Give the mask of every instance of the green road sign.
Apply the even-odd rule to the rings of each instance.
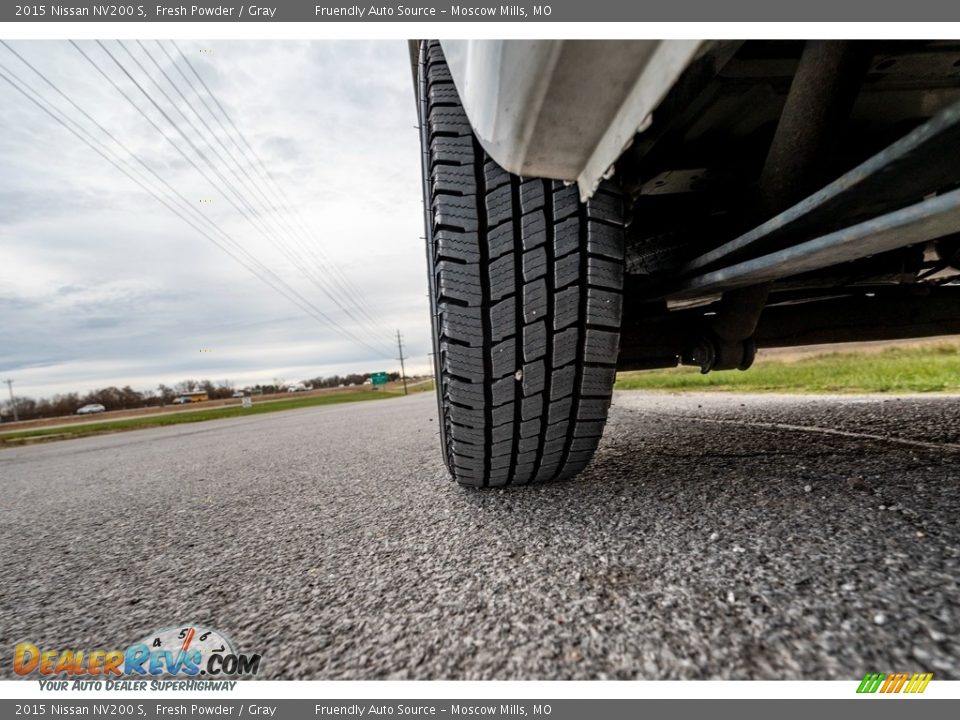
[[[377,372],[371,374],[370,378],[373,385],[380,385],[388,383],[388,373],[384,372]]]

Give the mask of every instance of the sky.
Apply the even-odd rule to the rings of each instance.
[[[194,222],[190,225],[0,77],[0,376],[13,379],[16,395],[37,397],[114,385],[143,390],[192,378],[232,382],[236,387],[341,373],[398,369],[395,331],[403,333],[409,373],[428,371],[430,349],[416,109],[406,45],[403,41],[176,41],[78,42],[79,50],[67,41],[7,41],[10,46],[96,122],[90,120],[7,48],[0,45],[0,72],[42,98],[68,126],[96,137],[95,145]],[[211,237],[258,271],[273,288],[211,241]],[[191,64],[210,92],[192,74]]]

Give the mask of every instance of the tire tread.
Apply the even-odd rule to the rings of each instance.
[[[421,57],[422,87],[428,88],[422,110],[427,157],[425,174],[429,179],[428,231],[434,307],[437,317],[438,390],[445,432],[447,464],[458,483],[477,486],[495,486],[570,478],[587,465],[600,439],[610,403],[618,350],[623,288],[623,211],[621,195],[613,184],[604,182],[593,198],[582,204],[576,187],[554,181],[514,177],[488,158],[474,137],[459,101],[438,41],[425,42]]]

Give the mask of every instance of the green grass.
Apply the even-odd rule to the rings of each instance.
[[[714,391],[817,393],[904,393],[960,391],[960,344],[944,344],[920,347],[889,348],[879,352],[862,353],[840,352],[788,362],[769,359],[759,361],[748,371],[719,371],[701,375],[697,369],[687,367],[663,370],[619,373],[616,388],[625,390]]]
[[[259,402],[255,398],[253,408],[245,409],[238,404],[201,410],[162,414],[139,418],[135,417],[74,425],[63,425],[56,427],[42,427],[0,435],[0,446],[21,444],[26,440],[55,440],[163,426],[261,414],[325,405],[352,402],[378,400],[402,395],[402,391],[355,391],[308,397]]]

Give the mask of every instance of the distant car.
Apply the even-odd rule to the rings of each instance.
[[[101,404],[88,404],[83,406],[76,410],[76,414],[80,414],[80,415],[101,413],[106,411],[106,407]]]
[[[242,391],[237,391],[233,393],[231,397],[234,398],[243,398],[246,394]]]
[[[175,398],[172,402],[174,404],[189,404],[192,402],[192,398],[185,396]]]

